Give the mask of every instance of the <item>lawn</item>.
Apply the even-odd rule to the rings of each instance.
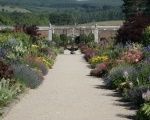
[[[81,25],[95,25],[96,24],[100,26],[118,26],[123,24],[123,20],[115,20],[113,21],[106,21],[94,22],[83,24]]]

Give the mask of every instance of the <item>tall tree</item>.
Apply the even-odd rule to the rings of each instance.
[[[146,6],[146,7],[145,11],[146,15],[150,15],[150,0],[146,0],[145,4]]]
[[[150,0],[123,0],[124,4],[123,5],[123,11],[125,15],[125,18],[128,19],[131,17],[133,17],[137,15],[138,14],[144,13],[144,11],[146,8],[146,2]]]
[[[150,0],[123,0],[124,4],[123,5],[123,11],[125,15],[126,20],[130,19],[132,17],[139,15],[139,14],[146,15],[150,16]]]
[[[123,0],[124,2],[123,7],[123,11],[125,14],[125,21],[123,26],[119,29],[117,38],[117,42],[125,43],[129,41],[132,42],[137,42],[142,43],[142,39],[143,33],[146,27],[149,26],[150,26],[150,0]]]

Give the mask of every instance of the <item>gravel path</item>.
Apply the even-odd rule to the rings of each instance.
[[[45,80],[39,88],[35,90],[30,90],[28,94],[23,97],[20,102],[13,107],[8,114],[3,120],[129,120],[135,112],[134,110],[129,110],[126,103],[120,102],[121,98],[117,97],[116,93],[110,90],[105,89],[104,85],[101,79],[95,78],[88,76],[90,70],[87,66],[86,62],[83,60],[82,55],[59,55],[55,64],[53,68],[45,78]]]

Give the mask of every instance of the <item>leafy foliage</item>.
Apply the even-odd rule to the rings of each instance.
[[[37,69],[41,71],[43,75],[46,75],[48,72],[48,68],[47,64],[44,63],[44,62],[40,57],[28,56],[25,61],[27,61],[25,62],[33,68]]]
[[[0,12],[0,25],[13,25],[20,24],[33,25],[37,24],[38,25],[48,25],[49,21],[48,16],[49,18],[48,12],[47,14],[43,14],[39,13],[40,14],[32,13],[24,13],[12,12],[14,13],[6,12]]]
[[[80,34],[79,39],[79,43],[84,43],[85,44],[89,42],[87,41],[88,39],[87,35],[83,33],[84,34]]]
[[[121,64],[123,65],[119,65],[111,69],[108,76],[105,81],[108,87],[116,89],[117,88],[122,84],[120,83],[126,82],[126,77],[124,77],[126,73],[127,73],[129,77],[132,77],[135,73],[136,75],[136,73],[135,69],[131,66],[127,64]]]
[[[0,84],[0,107],[6,106],[10,101],[14,98],[21,92],[22,92],[23,88],[21,84],[17,83],[16,83],[12,85],[11,82],[12,81],[14,80],[6,79],[1,79]]]
[[[142,63],[137,66],[138,72],[138,76],[137,74],[138,81],[140,85],[150,84],[150,65],[146,64],[147,63]]]
[[[59,35],[55,34],[53,34],[52,37],[53,43],[54,41],[57,46],[63,45],[62,44],[62,42]]]
[[[140,13],[144,14],[145,15],[149,15],[150,11],[149,7],[150,5],[150,4],[149,0],[123,0],[124,4],[123,5],[123,13],[125,14],[125,18],[128,19],[131,17],[132,17]]]
[[[150,104],[149,103],[145,103],[140,109],[137,113],[137,120],[149,120],[150,118]]]
[[[140,87],[135,87],[128,91],[127,95],[126,96],[128,99],[136,105],[139,106],[144,103],[144,100],[142,95],[144,95],[142,94],[148,91],[146,90],[150,89],[146,86],[138,86]]]
[[[150,43],[150,27],[147,27],[144,32],[143,34],[142,41],[141,41],[144,46],[148,46]]]
[[[64,34],[61,34],[60,37],[61,42],[62,40],[62,44],[63,46],[68,44],[69,42],[70,41],[68,36]]]
[[[6,59],[10,61],[14,61],[19,59],[19,58],[24,56],[28,51],[27,52],[27,47],[23,45],[22,41],[18,41],[15,39],[11,39],[6,42],[2,44],[3,49],[6,51],[7,51],[6,54]]]
[[[121,43],[126,44],[128,42],[134,42],[143,43],[142,41],[142,37],[144,29],[148,26],[150,25],[150,18],[149,16],[145,16],[141,14],[139,14],[130,18],[126,21],[125,21],[123,26],[119,29],[117,37],[117,43]]]
[[[117,39],[118,41],[116,42],[120,42],[124,44],[127,42],[137,42],[146,44],[143,42],[146,40],[142,41],[142,36],[145,28],[150,25],[150,1],[148,0],[123,0],[124,4],[123,5],[123,11],[125,14],[125,21],[123,26],[119,29]]]
[[[6,79],[14,77],[13,76],[13,71],[10,66],[6,64],[2,61],[0,61],[0,79],[5,78]]]

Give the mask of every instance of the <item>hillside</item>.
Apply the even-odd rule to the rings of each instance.
[[[46,8],[69,8],[86,7],[101,7],[105,5],[110,6],[119,6],[123,3],[122,2],[121,0],[12,0],[14,1],[10,0],[0,0],[0,4],[2,5],[6,5],[19,6],[24,7],[28,9],[32,9],[35,10],[36,8],[40,8],[41,10],[45,8],[45,9],[49,10]]]
[[[30,11],[20,7],[8,6],[1,6],[0,4],[0,11],[3,12],[1,11],[6,12],[16,12],[25,13],[29,13]]]
[[[76,23],[78,24],[82,24],[92,22],[106,21],[113,20],[122,20],[123,18],[122,9],[121,11],[122,0],[0,0],[0,7],[1,5],[0,14],[0,24],[11,25],[18,24],[31,24],[44,25],[49,23],[49,20],[52,24],[59,25],[72,25]],[[9,6],[10,7],[5,7],[5,6]],[[9,8],[14,8],[12,9]],[[20,9],[17,8],[22,8]]]

